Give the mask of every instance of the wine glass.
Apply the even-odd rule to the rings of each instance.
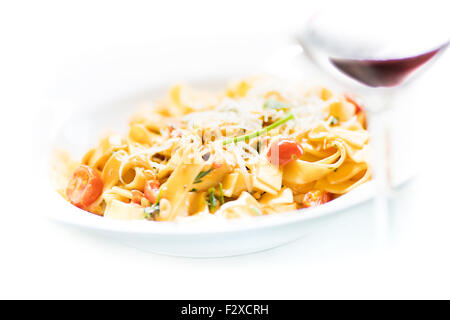
[[[330,8],[317,13],[311,18],[297,37],[304,51],[318,66],[344,83],[364,98],[369,120],[369,130],[371,134],[373,172],[375,185],[375,226],[378,248],[383,248],[387,244],[389,235],[389,199],[392,187],[388,146],[389,119],[387,115],[394,95],[421,72],[449,45],[448,29],[444,28],[445,16],[439,17],[440,11],[436,11],[434,16],[424,21],[417,15],[423,12],[411,10],[408,15],[392,7],[365,7],[354,3],[351,7],[343,6]]]

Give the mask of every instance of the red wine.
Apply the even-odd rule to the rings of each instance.
[[[330,58],[331,63],[338,69],[348,76],[368,86],[375,87],[391,87],[399,84],[413,71],[428,61],[442,49],[442,47],[420,55],[411,57],[383,60],[371,59],[367,60],[349,59],[342,59]]]

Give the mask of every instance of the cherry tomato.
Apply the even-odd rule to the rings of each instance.
[[[144,190],[144,196],[153,204],[155,204],[157,200],[157,197],[159,192],[159,188],[160,184],[158,180],[148,180],[146,184]]]
[[[213,168],[216,169],[220,168],[223,164],[218,162],[213,162],[212,165]]]
[[[344,95],[346,100],[351,103],[355,106],[355,113],[358,113],[363,110],[359,103],[357,103],[354,99],[349,96],[349,95],[346,94]]]
[[[132,197],[131,202],[134,203],[141,205],[141,200],[144,196],[144,194],[138,190],[133,190],[131,191]]]
[[[305,194],[303,201],[303,205],[308,208],[311,207],[316,207],[330,201],[331,199],[331,195],[327,192],[325,191],[316,190],[312,191],[309,191],[309,192]]]
[[[272,143],[270,147],[267,155],[270,162],[274,165],[283,165],[288,163],[298,158],[303,154],[303,150],[301,146],[297,142],[290,140],[280,140],[280,141]]]
[[[85,165],[81,165],[74,170],[71,180],[70,180],[66,190],[66,194],[69,199],[71,203],[80,208],[85,209],[95,201],[101,195],[103,188],[103,183],[99,174],[93,169]]]

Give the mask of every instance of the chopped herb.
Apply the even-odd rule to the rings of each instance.
[[[220,204],[224,204],[224,196],[222,183],[219,183],[219,200]]]
[[[336,168],[332,171],[337,172],[338,168]]]
[[[210,212],[214,212],[217,206],[217,202],[215,197],[214,195],[215,189],[213,188],[209,188],[208,191],[209,194],[208,195],[207,201],[209,209]]]
[[[263,106],[264,109],[286,109],[291,107],[287,104],[276,100],[270,99],[266,101]]]
[[[198,190],[195,188],[193,188],[189,191],[192,192],[196,192]]]
[[[156,216],[160,213],[160,209],[159,204],[156,204],[149,207],[144,208],[144,219],[149,220],[155,220]]]
[[[201,171],[196,177],[197,178],[195,178],[193,183],[196,184],[201,183],[202,181],[201,179],[211,172],[213,169],[214,168],[210,168],[210,169],[205,171]]]
[[[223,140],[222,144],[225,145],[242,141],[249,141],[251,138],[258,137],[265,134],[269,131],[285,123],[290,120],[291,120],[295,119],[292,113],[290,113],[285,117],[268,126],[261,130],[259,130],[250,134],[227,139]]]
[[[261,140],[257,141],[256,147],[256,151],[259,153],[261,152],[262,144]]]
[[[259,216],[263,214],[256,208],[252,206],[251,208],[250,206],[250,208],[255,214]]]
[[[160,213],[160,208],[159,204],[162,192],[162,188],[161,187],[157,196],[155,204],[154,204],[151,206],[144,208],[144,218],[148,220],[155,220],[156,216]]]
[[[156,201],[154,205],[154,206],[159,205],[160,200],[162,192],[162,188],[161,187],[157,196]]]
[[[331,116],[330,125],[337,125],[339,122],[339,118],[337,117]]]

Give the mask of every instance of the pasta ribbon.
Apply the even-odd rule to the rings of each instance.
[[[273,214],[319,205],[347,193],[371,179],[370,152],[370,137],[365,127],[365,114],[358,104],[339,91],[323,87],[310,88],[266,77],[252,77],[235,82],[220,92],[205,91],[178,84],[172,87],[164,98],[155,102],[131,117],[126,135],[107,134],[77,162],[59,154],[60,163],[55,166],[55,184],[59,193],[72,203],[88,211],[111,219],[171,221],[210,216],[232,219]]]

